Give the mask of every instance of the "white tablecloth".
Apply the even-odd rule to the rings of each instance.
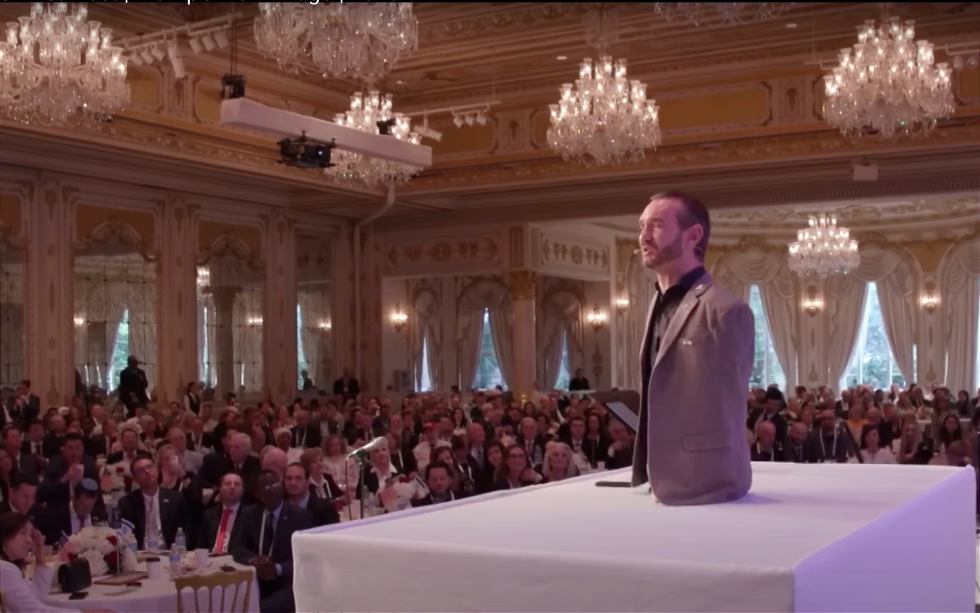
[[[121,595],[108,595],[126,589],[122,587],[96,585],[94,584],[87,589],[88,596],[81,600],[69,601],[67,594],[51,595],[48,599],[51,604],[64,608],[77,607],[81,610],[109,610],[119,613],[171,613],[177,611],[177,596],[173,580],[169,579],[167,562],[164,557],[161,579],[156,580],[142,579],[140,588],[133,588]],[[256,582],[252,581],[248,613],[259,613],[259,594]],[[239,613],[244,592],[239,588],[239,596],[233,609],[230,605],[234,592],[232,588],[225,596],[225,611]],[[217,569],[222,565],[241,567],[232,561],[230,556],[212,558],[210,568]],[[184,611],[196,611],[193,592],[185,589],[183,596]],[[202,611],[208,611],[206,592],[202,591],[199,597]],[[218,612],[220,603],[220,591],[215,590],[214,610]],[[140,569],[145,571],[145,565],[141,564]]]
[[[879,465],[811,465],[754,463],[754,485],[748,497],[730,504],[673,508],[656,503],[643,489],[595,488],[599,479],[627,480],[628,469],[564,482],[489,495],[348,524],[335,525],[295,534],[293,540],[297,611],[435,612],[497,611],[972,611],[975,567],[975,474],[971,468]]]

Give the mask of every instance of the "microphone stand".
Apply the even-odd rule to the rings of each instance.
[[[353,457],[358,465],[359,476],[359,480],[357,488],[357,493],[359,501],[359,515],[360,519],[364,519],[364,494],[363,485],[365,476],[366,458],[361,454],[354,454]],[[352,502],[348,494],[348,515],[352,520]],[[349,473],[349,468],[345,466],[345,472]],[[348,473],[347,477],[348,487],[350,482]]]

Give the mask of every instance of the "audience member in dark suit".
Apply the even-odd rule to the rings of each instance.
[[[25,439],[22,445],[22,453],[33,456],[38,469],[39,475],[46,469],[48,460],[43,454],[43,440],[45,435],[44,424],[40,420],[36,419],[27,424]]]
[[[762,407],[752,412],[747,422],[747,427],[755,432],[759,423],[763,421],[771,422],[776,427],[776,441],[785,441],[788,434],[788,421],[779,413],[786,408],[786,404],[785,399],[781,391],[776,388],[772,387],[765,391],[765,400]]]
[[[333,385],[333,394],[342,396],[345,401],[351,399],[356,398],[360,393],[360,389],[358,380],[354,378],[349,368],[343,369],[343,376],[335,381]]]
[[[61,415],[55,414],[50,417],[47,421],[47,429],[41,444],[42,455],[46,458],[52,458],[58,455],[60,451],[63,438],[66,432],[66,426],[65,419]]]
[[[33,455],[26,451],[25,453],[21,432],[17,427],[11,425],[3,428],[0,437],[0,447],[6,451],[12,460],[11,474],[27,474],[31,475],[36,479],[39,475],[37,464]]]
[[[389,433],[388,436],[390,451],[391,463],[399,473],[407,475],[418,472],[418,468],[417,461],[412,450],[398,445],[397,437]]]
[[[535,465],[543,461],[545,440],[543,435],[538,434],[537,424],[533,417],[526,417],[521,420],[520,427],[520,432],[516,439],[515,444],[523,449],[529,460],[529,465]]]
[[[452,435],[450,442],[453,456],[452,475],[455,485],[454,489],[459,498],[478,494],[478,483],[481,473],[479,465],[470,453],[470,447],[465,435]]]
[[[123,496],[119,503],[119,516],[133,524],[138,548],[145,549],[147,535],[156,532],[160,548],[168,548],[173,544],[178,528],[183,528],[185,535],[189,532],[187,525],[188,514],[183,496],[179,493],[158,486],[159,475],[152,459],[138,458],[131,465],[132,477],[138,488]],[[193,542],[189,540],[186,548],[193,549]]]
[[[44,482],[38,492],[38,502],[45,504],[49,507],[66,503],[70,500],[72,484],[79,482],[84,478],[99,481],[98,471],[94,459],[84,456],[84,442],[81,435],[71,431],[63,437],[61,453],[50,460],[45,476]]]
[[[776,440],[776,427],[772,422],[766,421],[759,421],[756,434],[756,443],[752,445],[750,452],[751,461],[760,462],[781,462],[785,461],[785,455],[783,447],[780,441]]]
[[[85,453],[88,457],[97,458],[100,456],[106,457],[108,447],[106,438],[104,434],[86,436],[84,440],[84,445]],[[84,418],[84,420],[91,420],[91,418]]]
[[[441,462],[436,462],[426,466],[426,483],[430,493],[422,498],[412,502],[412,507],[420,507],[447,502],[467,497],[466,493],[453,491],[452,487],[453,483],[452,468]]]
[[[849,433],[845,431],[846,425],[838,426],[836,417],[832,411],[828,409],[821,412],[818,425],[811,431],[804,445],[804,455],[806,463],[815,463],[832,462],[845,463],[854,452]]]
[[[124,403],[127,408],[127,416],[132,418],[137,407],[145,407],[149,401],[146,391],[148,387],[148,381],[145,372],[139,366],[139,360],[134,356],[129,356],[127,368],[122,371],[119,376],[119,397]]]
[[[250,455],[251,442],[248,436],[233,429],[228,429],[222,444],[229,450],[227,454],[217,451],[207,454],[203,459],[202,466],[197,476],[203,488],[217,488],[223,476],[230,472],[235,472],[242,477],[245,494],[244,499],[247,505],[256,501],[253,496],[256,480],[261,469],[259,458]]]
[[[83,528],[92,526],[101,522],[106,522],[107,518],[104,505],[96,504],[101,496],[98,482],[87,479],[83,479],[75,485],[73,500],[68,503],[39,511],[34,521],[35,527],[44,535],[46,544],[53,546],[61,540],[63,534],[69,536],[73,535]]]
[[[13,420],[19,420],[21,424],[29,424],[34,420],[38,418],[40,414],[40,401],[39,397],[31,392],[31,381],[26,379],[20,382],[17,386],[15,395],[10,400],[8,406],[8,412]]]
[[[786,445],[784,445],[784,461],[792,463],[806,463],[806,444],[808,433],[806,425],[801,422],[795,422],[790,428]]]
[[[569,381],[569,391],[583,391],[591,389],[589,381],[584,375],[584,370],[580,368],[575,370],[575,376]]]
[[[242,478],[235,473],[231,472],[222,477],[220,487],[220,497],[221,503],[213,506],[204,512],[200,536],[195,545],[200,548],[207,548],[213,552],[227,552],[233,550],[235,546],[241,542],[242,522],[238,521],[241,516],[241,512],[247,507],[241,502],[244,494]]]
[[[241,519],[242,525],[241,542],[233,545],[232,552],[237,563],[254,567],[258,581],[260,597],[260,612],[265,613],[279,613],[296,611],[292,588],[293,573],[292,536],[295,532],[311,528],[312,521],[308,511],[297,507],[284,500],[284,490],[282,482],[275,472],[263,469],[258,477],[254,494],[261,504],[244,509]]]
[[[609,447],[605,450],[606,464],[606,468],[610,470],[632,466],[633,444],[625,425],[617,419],[611,419],[608,429],[611,440]]]
[[[479,478],[477,484],[477,489],[479,493],[486,493],[494,490],[497,479],[497,472],[506,460],[504,445],[498,440],[488,440],[484,445],[484,455],[485,461]],[[632,457],[629,462],[632,463]]]
[[[28,516],[33,519],[38,509],[35,503],[38,486],[38,482],[36,478],[30,475],[11,473],[8,488],[8,495],[0,504],[0,513],[17,512]]]
[[[321,432],[319,424],[311,424],[309,420],[309,413],[302,409],[294,411],[294,417],[296,421],[296,425],[292,428],[290,445],[294,448],[302,449],[307,448],[319,448],[321,445]]]
[[[302,463],[297,462],[291,464],[287,467],[284,479],[285,493],[290,503],[309,512],[313,527],[339,523],[340,519],[334,501],[320,498],[310,485],[309,474],[306,468]]]

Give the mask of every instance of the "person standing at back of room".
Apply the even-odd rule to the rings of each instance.
[[[745,398],[754,358],[754,317],[748,305],[713,282],[703,265],[710,235],[710,220],[706,206],[695,197],[675,190],[654,195],[640,217],[640,250],[644,267],[656,276],[656,293],[650,308],[640,358],[642,382],[640,417],[633,460],[632,484],[637,487],[649,481],[654,496],[665,505],[696,505],[728,502],[743,497],[751,488],[752,474],[749,451],[745,443]]]

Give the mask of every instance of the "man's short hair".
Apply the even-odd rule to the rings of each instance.
[[[452,472],[450,468],[446,463],[442,462],[434,462],[427,465],[425,473],[425,478],[427,482],[430,477],[431,473],[433,469],[442,469],[446,471],[447,475],[451,476]]]
[[[84,445],[84,437],[80,433],[74,432],[69,432],[63,436],[61,445],[63,447],[68,443],[72,441],[78,441]]]
[[[701,226],[703,230],[703,235],[695,249],[696,253],[703,262],[709,243],[711,229],[710,218],[707,207],[697,198],[690,194],[679,190],[668,190],[654,195],[650,200],[669,199],[676,199],[682,204],[682,210],[678,217],[678,222],[681,228],[685,230],[696,224]]]
[[[287,465],[287,470],[291,467],[296,467],[300,468],[303,472],[305,478],[309,480],[310,476],[309,471],[307,466],[300,462],[292,462]]]
[[[241,477],[238,473],[231,471],[232,472],[225,473],[219,480],[219,487],[223,486],[224,480],[229,476],[233,476],[238,477],[240,481],[241,480],[243,481]]]

